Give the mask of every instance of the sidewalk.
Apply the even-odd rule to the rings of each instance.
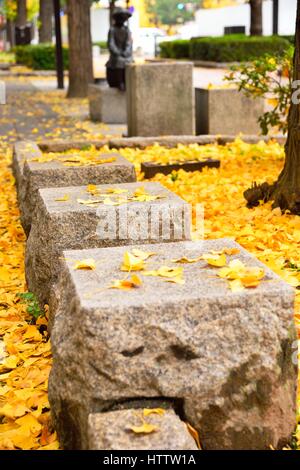
[[[7,105],[0,105],[0,133],[1,141],[11,143],[17,140],[26,139],[37,141],[50,138],[61,139],[76,139],[80,140],[99,139],[108,136],[122,136],[126,126],[114,125],[105,125],[101,123],[94,123],[89,120],[88,99],[66,99],[66,90],[56,90],[56,78],[15,78],[5,77]]]

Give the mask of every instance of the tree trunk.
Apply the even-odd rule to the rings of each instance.
[[[251,21],[250,32],[251,36],[262,36],[263,32],[263,0],[250,0],[251,17]]]
[[[6,28],[7,42],[9,42],[10,46],[10,48],[13,48],[15,45],[15,23],[13,20],[9,20],[9,18],[6,23]]]
[[[92,41],[91,40],[90,15],[90,8],[91,4],[90,0],[69,0],[67,1],[69,48],[69,84],[68,97],[86,97],[88,93],[88,84],[93,81]]]
[[[248,206],[251,207],[258,205],[260,200],[268,201],[269,200],[273,201],[273,207],[280,207],[283,211],[288,210],[294,214],[300,215],[300,103],[291,101],[291,105],[288,118],[288,136],[285,148],[286,157],[284,168],[275,184],[271,185],[265,183],[259,186],[256,185],[245,192],[245,197],[248,202]],[[297,1],[296,39],[294,60],[293,81],[300,80],[300,0]]]
[[[17,9],[16,26],[21,27],[25,26],[27,22],[27,1],[25,0],[17,0]]]
[[[40,0],[39,15],[39,24],[40,22],[39,31],[39,43],[52,43],[52,33],[53,5],[53,0]]]

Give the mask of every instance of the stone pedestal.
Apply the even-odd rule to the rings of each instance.
[[[196,102],[196,135],[209,134],[213,135],[224,134],[236,135],[240,133],[247,134],[260,134],[261,132],[258,122],[258,118],[264,113],[264,101],[261,99],[254,99],[235,89],[213,89],[195,88]]]
[[[145,418],[144,411],[145,409],[127,409],[95,414],[90,414],[88,422],[88,449],[93,450],[154,450],[188,450],[197,451],[197,446],[186,425],[172,409],[162,410],[161,414],[151,413],[151,409],[146,409],[150,414]],[[137,434],[132,431],[133,425],[138,427],[146,421],[149,424],[154,427],[154,431],[148,434]]]
[[[115,153],[104,153],[98,152],[99,164],[89,164],[76,166],[76,155],[70,154],[70,163],[66,162],[67,154],[53,155],[53,160],[43,161],[43,155],[38,147],[30,142],[21,142],[16,145],[14,150],[13,169],[16,178],[22,225],[28,236],[30,230],[32,215],[34,211],[38,190],[41,188],[47,188],[73,186],[80,186],[86,184],[124,183],[137,181],[134,166],[127,160],[120,155]]]
[[[111,88],[106,85],[89,85],[89,99],[90,117],[92,121],[98,121],[109,124],[127,124],[126,96],[126,93],[115,88]]]
[[[49,295],[50,289],[57,279],[60,268],[59,259],[63,250],[136,244],[166,242],[190,239],[191,233],[191,217],[189,205],[179,197],[158,183],[134,183],[126,184],[97,186],[97,193],[93,196],[87,192],[87,187],[49,188],[42,189],[37,193],[35,209],[32,219],[32,225],[26,248],[26,278],[29,290],[36,294],[41,304],[49,302]],[[143,202],[131,201],[132,196],[142,188],[145,190],[149,200]],[[115,194],[111,191],[121,191],[121,194]]]
[[[187,62],[183,63],[177,62],[172,63],[155,63],[139,65],[134,64],[127,67],[126,72],[127,100],[128,128],[128,136],[189,135],[194,135],[194,100],[193,77],[193,64]]]
[[[267,449],[280,447],[289,441],[296,425],[296,398],[297,368],[292,359],[296,354],[294,316],[294,290],[270,270],[232,240],[221,239],[198,242],[184,242],[138,246],[143,250],[153,255],[145,263],[145,269],[135,273],[141,280],[141,286],[124,291],[110,288],[115,280],[128,279],[128,274],[120,271],[125,252],[132,251],[134,247],[121,247],[64,252],[58,288],[59,293],[52,336],[53,365],[49,382],[49,397],[54,420],[61,444],[68,448],[87,449],[88,419],[90,414],[115,410],[118,404],[131,409],[133,400],[143,408],[145,399],[160,399],[176,404],[180,415],[198,430],[204,449]],[[218,277],[219,270],[203,261],[181,264],[174,261],[186,257],[194,260],[205,253],[226,249],[240,249],[238,254],[227,256],[227,262],[237,259],[245,265],[265,269],[265,279],[256,287],[232,293],[227,280]],[[168,279],[148,274],[163,266],[183,269],[184,284],[167,282]],[[95,271],[74,270],[74,260],[94,259]]]

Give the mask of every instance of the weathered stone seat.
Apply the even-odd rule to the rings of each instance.
[[[21,221],[27,235],[30,231],[32,215],[36,204],[37,193],[40,188],[48,188],[70,186],[78,186],[86,184],[98,184],[130,182],[136,181],[136,177],[134,165],[118,154],[102,154],[99,152],[100,159],[108,162],[97,165],[73,166],[67,166],[58,160],[42,162],[36,161],[42,157],[42,153],[35,143],[28,142],[24,143],[20,142],[15,146],[13,167],[18,189],[18,196],[21,214]],[[74,154],[70,154],[70,160],[75,157]],[[61,158],[67,157],[67,155],[62,155]]]
[[[156,270],[163,266],[183,267],[185,284],[172,283],[161,277],[143,275],[143,271],[137,273],[143,285],[126,291],[109,288],[113,281],[131,277],[120,270],[124,254],[131,247],[119,247],[65,252],[57,288],[60,295],[50,307],[55,318],[52,334],[53,368],[50,375],[49,394],[52,412],[61,443],[67,448],[85,449],[89,447],[88,415],[116,409],[116,404],[148,399],[161,399],[175,401],[180,414],[199,431],[202,444],[207,449],[267,449],[280,446],[289,440],[295,426],[295,414],[297,371],[292,361],[292,348],[295,337],[293,318],[294,291],[276,275],[233,241],[228,239],[202,242],[183,242],[140,246],[144,251],[157,253],[146,262],[148,270]],[[221,250],[225,248],[240,248],[240,254],[228,256],[227,260],[240,259],[247,266],[265,267],[266,277],[256,288],[233,292],[229,289],[228,281],[218,277],[218,268],[211,267],[204,261],[187,264],[175,264],[174,259],[185,257],[194,259],[211,250]],[[89,258],[95,259],[96,271],[74,270],[74,260]]]
[[[154,413],[144,418],[144,409],[124,409],[104,413],[90,414],[88,422],[88,448],[92,450],[193,450],[197,450],[197,446],[193,438],[189,433],[185,424],[171,409],[167,410],[161,415]],[[136,434],[130,430],[132,426],[142,426],[143,420],[155,427],[157,431],[147,434]]]
[[[127,124],[126,93],[116,88],[111,88],[107,86],[90,84],[88,88],[88,93],[90,116],[91,120],[111,124]]]
[[[102,247],[124,245],[132,243],[145,243],[166,242],[190,239],[191,235],[191,217],[189,205],[179,197],[158,183],[127,183],[123,184],[101,185],[96,188],[97,193],[93,196],[87,192],[87,186],[80,186],[64,188],[43,188],[36,192],[35,203],[35,209],[32,226],[26,248],[26,277],[29,290],[37,295],[41,303],[48,303],[50,287],[55,281],[59,268],[59,259],[63,250]],[[149,195],[160,198],[144,202],[126,202],[117,206],[100,203],[89,205],[78,202],[103,200],[102,193],[113,203],[130,196],[137,190],[144,190]],[[115,196],[109,191],[120,190],[125,192]]]

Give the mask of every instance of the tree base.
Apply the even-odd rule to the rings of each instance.
[[[258,185],[256,183],[250,188],[244,192],[244,196],[247,201],[247,207],[252,208],[258,206],[261,202],[265,203],[269,201],[273,201],[272,209],[273,208],[281,207],[279,208],[283,211],[288,211],[293,214],[300,215],[300,191],[296,189],[295,191],[291,190],[291,187],[286,187],[278,181],[278,182],[272,185],[265,183]]]

